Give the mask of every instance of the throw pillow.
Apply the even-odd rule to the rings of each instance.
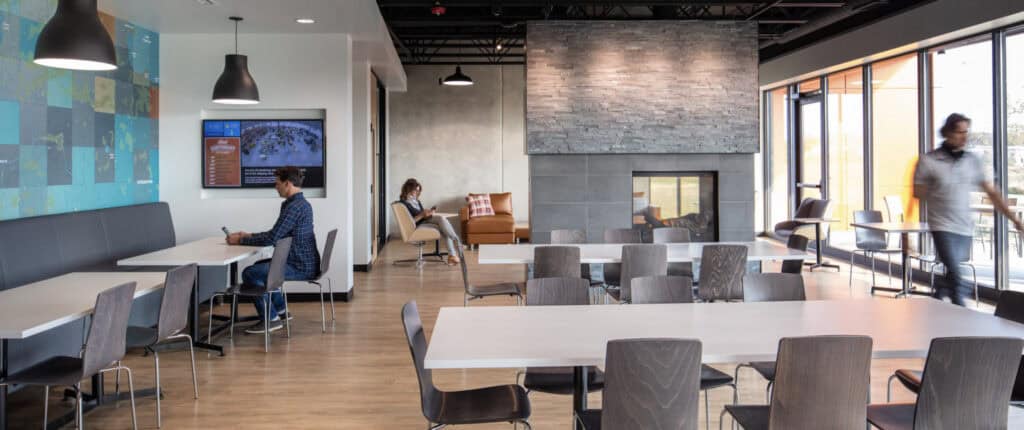
[[[469,206],[469,217],[472,218],[483,216],[493,216],[495,213],[490,200],[490,196],[487,194],[471,194],[465,198]]]

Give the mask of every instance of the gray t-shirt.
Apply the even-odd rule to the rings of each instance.
[[[980,157],[974,153],[966,152],[959,159],[955,159],[951,154],[940,148],[927,153],[918,161],[914,176],[914,184],[927,186],[927,195],[922,197],[927,205],[927,220],[931,230],[946,232],[973,237],[975,217],[970,208],[972,192],[979,191],[984,183],[991,180]]]

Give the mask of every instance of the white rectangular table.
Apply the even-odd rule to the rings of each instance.
[[[238,262],[253,257],[264,255],[273,247],[228,245],[223,236],[206,238],[182,244],[169,248],[117,261],[118,266],[177,266],[189,264],[196,264],[200,266],[228,266],[231,285],[237,283],[237,269]],[[223,346],[211,344],[211,339],[203,339],[199,330],[199,301],[198,292],[199,280],[197,275],[196,285],[193,289],[189,320],[190,331],[195,347],[216,351],[223,356]],[[220,332],[225,326],[213,330],[213,334]]]
[[[159,291],[163,288],[166,273],[158,272],[75,272],[1,291],[0,292],[0,380],[8,374],[8,339],[24,339],[91,315],[99,293],[110,288],[129,282],[136,282],[135,298]],[[6,428],[6,414],[7,386],[0,386],[0,420],[0,428]],[[102,378],[93,377],[93,393],[102,393]],[[103,396],[90,396],[89,409],[96,403],[102,403]],[[68,421],[65,417],[56,419],[57,423]]]
[[[926,233],[930,231],[927,223],[915,222],[876,222],[874,223],[851,223],[851,226],[890,234],[900,234],[901,242],[902,283],[899,289],[878,286],[872,285],[871,290],[872,294],[877,290],[897,293],[896,297],[909,296],[913,294],[924,295],[930,295],[930,293],[914,290],[912,283],[912,267],[910,261],[910,246],[909,235],[913,233]]]
[[[746,245],[748,249],[748,261],[799,260],[813,257],[808,252],[790,249],[777,243],[766,241],[754,241],[752,242],[699,242],[666,244],[668,248],[668,262],[694,262],[700,260],[703,246],[708,245]],[[479,245],[478,259],[480,264],[532,264],[534,256],[534,247],[550,245],[516,244],[514,245]],[[575,246],[581,249],[581,263],[617,263],[621,261],[621,249],[624,244],[576,244],[559,246]]]
[[[604,366],[606,342],[613,339],[661,337],[699,339],[702,343],[702,361],[709,363],[732,363],[775,359],[780,338],[788,337],[838,334],[871,336],[873,340],[873,358],[925,358],[932,338],[952,336],[1012,336],[1024,338],[1024,325],[930,299],[906,300],[869,299],[830,301],[640,305],[542,306],[538,307],[446,307],[441,309],[433,330],[424,363],[427,369],[508,368],[540,366],[575,366],[574,411],[586,409],[586,373],[583,366]]]

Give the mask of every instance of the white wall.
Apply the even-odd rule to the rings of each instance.
[[[862,28],[845,33],[762,63],[759,68],[759,80],[762,88],[774,87],[823,73],[840,70],[922,47],[929,46],[1024,21],[1024,0],[935,0]]]
[[[344,34],[244,34],[241,39],[242,53],[248,55],[250,71],[259,86],[261,102],[256,109],[324,109],[326,117],[326,170],[324,197],[309,198],[314,211],[316,232],[321,248],[329,229],[339,228],[339,235],[330,272],[336,292],[348,290],[353,285],[352,258],[353,102],[353,67],[351,38]],[[273,190],[248,190],[240,195],[227,196],[216,193],[204,193],[201,184],[201,122],[204,112],[224,108],[210,102],[213,84],[223,69],[224,54],[232,51],[232,34],[161,34],[160,153],[160,199],[169,202],[179,243],[219,234],[220,226],[252,232],[270,229],[277,216],[281,200]],[[290,291],[316,291],[298,282]]]
[[[353,62],[352,75],[353,120],[352,129],[353,155],[353,228],[352,233],[354,254],[352,264],[359,265],[368,264],[372,256],[371,239],[372,219],[372,196],[370,187],[373,170],[373,136],[370,132],[371,122],[371,65],[364,61]]]

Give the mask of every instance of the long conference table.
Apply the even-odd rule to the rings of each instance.
[[[699,262],[704,245],[744,245],[748,247],[748,261],[798,260],[811,258],[815,256],[805,251],[791,249],[779,244],[767,241],[753,241],[749,242],[698,242],[666,244],[668,248],[668,262]],[[479,264],[533,264],[534,247],[552,245],[519,244],[511,245],[483,245],[479,246],[478,260]],[[621,250],[624,244],[570,244],[557,246],[575,246],[581,250],[581,263],[617,263],[621,261]]]
[[[932,338],[954,336],[1007,336],[1024,338],[1024,325],[930,299],[900,300],[863,299],[830,301],[637,305],[544,306],[534,307],[442,307],[435,324],[424,362],[426,369],[516,368],[574,366],[573,411],[577,413],[586,409],[587,377],[585,366],[604,366],[606,344],[609,340],[629,338],[678,338],[697,339],[702,342],[702,361],[706,363],[732,363],[775,360],[779,339],[786,337],[825,335],[865,335],[873,338],[873,358],[921,358],[926,357]]]
[[[162,290],[166,274],[162,272],[74,272],[14,288],[0,291],[0,380],[8,374],[8,339],[24,339],[91,315],[99,293],[115,286],[130,282],[136,282],[135,299]],[[85,411],[105,402],[102,377],[96,375],[92,379],[92,394],[83,397]],[[0,386],[0,429],[7,429],[7,386]],[[51,422],[52,427],[57,427],[74,419],[71,412]]]

